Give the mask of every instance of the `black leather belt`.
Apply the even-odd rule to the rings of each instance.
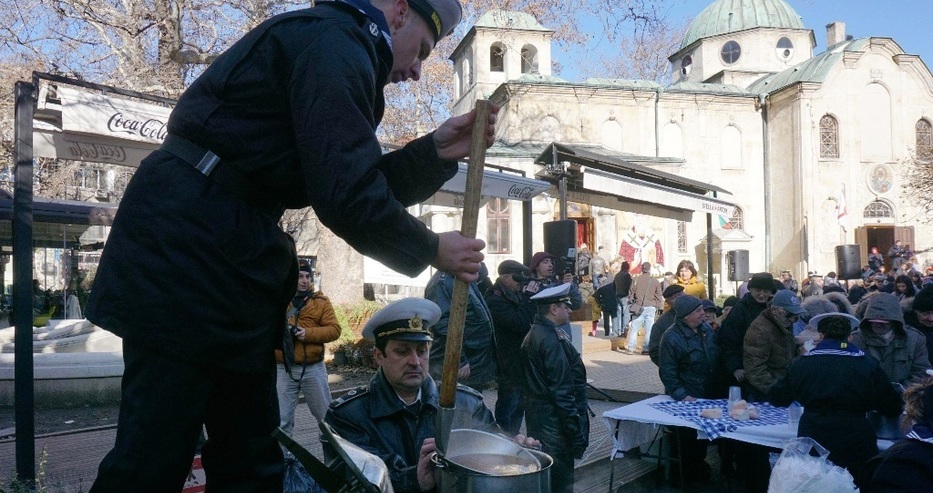
[[[164,140],[160,148],[174,155],[189,164],[216,183],[222,188],[236,196],[248,204],[266,212],[281,212],[281,202],[273,197],[268,192],[262,193],[249,183],[241,173],[229,166],[221,166],[221,159],[214,153],[176,135],[168,134]]]

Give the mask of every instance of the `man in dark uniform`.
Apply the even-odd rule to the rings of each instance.
[[[461,19],[458,0],[324,0],[312,8],[275,16],[251,31],[218,58],[182,95],[169,120],[164,145],[143,161],[128,186],[105,248],[89,303],[87,319],[123,337],[125,368],[116,445],[102,462],[93,491],[179,491],[187,476],[202,423],[210,436],[203,450],[203,464],[212,486],[222,491],[234,485],[248,491],[282,491],[282,453],[270,434],[278,423],[273,349],[286,327],[282,311],[293,295],[298,273],[294,243],[277,225],[284,209],[312,206],[321,222],[357,250],[411,276],[431,265],[469,281],[476,279],[484,243],[452,233],[435,234],[404,208],[430,196],[457,171],[456,160],[468,154],[474,113],[451,118],[435,131],[383,156],[375,132],[383,114],[385,84],[420,78],[421,65],[439,39],[447,35]],[[489,145],[493,142],[495,109],[486,124]]]
[[[439,407],[437,386],[428,372],[431,337],[428,329],[442,317],[439,307],[428,299],[406,298],[388,305],[375,314],[364,327],[363,337],[375,340],[374,356],[379,368],[368,386],[353,390],[332,403],[324,421],[341,437],[380,457],[387,466],[394,491],[401,493],[427,491],[435,487],[433,465],[429,457],[435,450],[435,425]],[[458,385],[455,406],[457,413],[452,428],[486,429],[497,432],[492,413],[485,406],[480,393],[468,387]],[[325,460],[330,461],[337,455],[326,441],[324,445]],[[523,441],[524,437],[518,436],[517,441]]]
[[[550,476],[552,493],[572,492],[574,479],[574,458],[581,458],[588,445],[589,435],[589,419],[587,403],[587,387],[586,370],[579,354],[573,346],[570,339],[560,326],[569,323],[571,296],[571,285],[567,283],[541,290],[530,299],[537,304],[537,316],[521,347],[525,386],[524,391],[524,402],[528,434],[541,441],[543,448],[554,460]]]
[[[497,423],[510,434],[518,434],[524,415],[524,408],[522,404],[522,393],[523,380],[521,376],[522,367],[521,360],[515,356],[531,326],[535,315],[535,306],[529,299],[536,288],[536,284],[526,281],[531,271],[525,266],[516,260],[505,260],[499,264],[497,272],[499,276],[492,288],[486,294],[486,301],[494,321],[497,368],[496,380],[498,385],[495,413]]]

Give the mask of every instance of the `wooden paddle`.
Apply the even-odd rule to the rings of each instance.
[[[450,420],[444,419],[443,415],[451,415],[454,407],[465,318],[468,300],[469,283],[457,278],[454,283],[449,318],[439,403],[442,408],[438,425],[439,448],[443,454],[446,450],[446,445],[450,432]],[[487,121],[493,104],[487,100],[477,100],[475,107],[476,111],[471,140],[471,145],[464,199],[461,233],[464,237],[475,239],[482,188],[482,182],[487,144]]]

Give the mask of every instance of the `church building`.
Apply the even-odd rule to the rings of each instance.
[[[822,274],[837,269],[836,246],[858,245],[863,266],[871,246],[885,252],[897,239],[917,250],[933,246],[933,231],[920,220],[933,213],[916,208],[904,191],[905,172],[917,147],[933,145],[933,76],[920,57],[905,53],[894,39],[880,37],[854,38],[846,35],[843,21],[826,25],[826,50],[815,54],[816,36],[786,0],[717,0],[699,13],[687,30],[678,50],[670,56],[673,83],[665,87],[651,81],[592,78],[578,83],[551,75],[552,32],[527,13],[496,10],[481,16],[451,55],[456,75],[453,114],[465,113],[479,97],[501,104],[496,144],[487,152],[487,162],[545,179],[556,172],[571,175],[566,190],[555,184],[551,191],[534,199],[531,216],[535,251],[543,249],[542,224],[565,216],[578,222],[577,242],[610,259],[653,262],[656,274],[674,270],[682,259],[692,260],[705,275],[708,232],[712,233],[713,281],[718,293],[733,293],[736,283],[729,281],[727,251],[748,250],[750,272],[790,270],[798,280],[813,270]],[[588,166],[549,164],[548,150],[567,149],[633,170],[646,170],[664,179],[680,180],[714,200],[731,205],[725,214],[712,213],[709,228],[706,211],[684,205],[678,214],[659,214],[651,188],[588,191],[597,178],[587,179]],[[485,206],[487,264],[518,256],[524,233],[520,203],[494,198]],[[933,263],[931,253],[917,252],[919,267]],[[607,200],[605,191],[619,196],[619,201]],[[425,216],[450,214],[437,208]],[[560,211],[563,192],[567,211]],[[667,206],[678,206],[674,197]]]

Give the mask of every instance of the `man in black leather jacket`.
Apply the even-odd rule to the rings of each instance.
[[[163,146],[144,159],[126,189],[100,262],[87,311],[88,320],[123,337],[125,368],[116,445],[101,464],[92,492],[180,491],[187,476],[202,425],[206,426],[209,438],[203,450],[205,470],[218,492],[234,484],[244,490],[282,490],[283,454],[271,434],[278,423],[273,352],[285,329],[283,310],[294,294],[298,269],[294,244],[278,225],[284,209],[311,206],[322,223],[356,249],[407,275],[415,275],[430,265],[473,282],[480,267],[483,243],[452,232],[435,234],[405,208],[431,196],[458,170],[456,160],[469,154],[474,113],[451,118],[435,131],[385,155],[375,135],[384,110],[383,88],[389,83],[420,78],[422,62],[461,19],[461,6],[457,0],[344,0],[316,2],[315,7],[277,15],[257,26],[216,59],[181,96],[170,117]],[[487,121],[487,143],[494,141],[494,114]]]
[[[486,294],[486,301],[494,321],[495,331],[497,370],[496,380],[498,385],[495,413],[497,423],[510,434],[518,434],[524,415],[524,408],[522,404],[523,386],[521,359],[516,357],[516,352],[520,347],[533,322],[536,310],[529,298],[532,288],[529,282],[521,283],[530,274],[529,269],[516,260],[505,260],[497,266],[499,276],[492,288]]]
[[[363,337],[376,340],[374,354],[379,368],[368,386],[353,390],[332,403],[324,421],[341,437],[380,457],[388,468],[394,491],[400,493],[430,491],[435,487],[433,466],[429,456],[435,451],[436,419],[439,407],[437,386],[428,373],[431,338],[428,328],[439,320],[441,313],[439,307],[428,299],[406,298],[389,305],[377,312],[364,327]],[[457,388],[455,404],[456,416],[452,428],[470,428],[498,432],[491,411],[484,405],[481,393],[462,385]],[[324,442],[325,459],[330,462],[336,455],[330,444]],[[515,440],[523,444],[527,442],[520,434]]]
[[[523,363],[525,387],[524,401],[528,434],[541,441],[543,448],[554,460],[551,470],[551,493],[572,492],[574,479],[574,458],[581,458],[588,445],[589,425],[586,370],[579,354],[573,346],[569,337],[558,327],[569,322],[571,284],[562,284],[541,291],[531,298],[538,306],[534,324],[522,343],[521,356]]]

